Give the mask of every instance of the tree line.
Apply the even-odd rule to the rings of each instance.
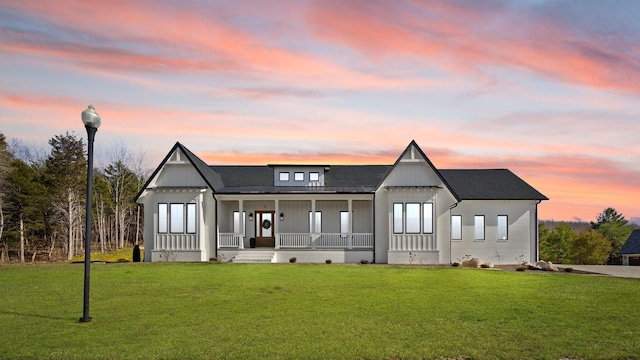
[[[48,140],[49,150],[40,152],[17,141],[10,143],[0,131],[0,262],[22,262],[38,260],[70,260],[76,255],[84,254],[87,159],[85,145],[81,138],[72,133],[59,134]],[[102,168],[94,168],[94,178],[92,212],[92,251],[107,251],[122,248],[142,241],[142,210],[131,201],[143,186],[145,178],[142,167],[143,156],[133,154],[121,144],[111,149],[109,164]]]
[[[554,263],[565,264],[574,264],[597,265],[605,264],[614,265],[621,264],[622,260],[618,252],[624,244],[633,230],[633,226],[629,224],[627,220],[613,208],[609,207],[597,216],[596,222],[592,222],[586,226],[579,226],[580,229],[576,230],[572,223],[562,222],[549,226],[542,221],[539,225],[539,248],[540,258]]]

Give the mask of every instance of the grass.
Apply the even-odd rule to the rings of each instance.
[[[93,262],[107,262],[111,263],[116,262],[132,262],[133,252],[133,247],[128,247],[112,251],[107,251],[103,253],[98,251],[96,252],[92,252],[89,259]],[[72,262],[84,262],[84,254],[72,257]],[[143,250],[141,247],[141,253]]]
[[[81,324],[77,320],[82,314],[83,268],[82,264],[5,266],[0,271],[0,358],[107,359],[164,358],[241,359],[401,359],[444,358],[505,359],[528,358],[545,359],[578,358],[596,359],[637,358],[640,345],[640,280],[560,273],[555,274],[467,269],[388,266],[281,264],[231,264],[121,263],[92,265],[90,315],[94,318],[91,323]]]

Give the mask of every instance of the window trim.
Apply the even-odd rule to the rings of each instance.
[[[170,203],[169,208],[169,233],[174,234],[185,234],[185,203]],[[181,208],[181,215],[180,219],[175,218],[176,222],[174,224],[174,219],[173,215],[174,211],[174,206],[180,206]],[[177,222],[179,219],[181,223],[180,226],[180,231],[174,230],[174,226],[176,226],[180,223]]]
[[[166,234],[168,233],[169,225],[169,207],[167,203],[158,203],[158,226],[157,230],[158,234]],[[164,211],[161,210],[161,206],[164,206]],[[165,215],[162,218],[161,214]],[[163,227],[164,231],[161,231]]]
[[[185,231],[186,234],[196,234],[197,232],[197,208],[195,203],[187,203],[185,207],[185,218],[186,222]],[[193,213],[193,217],[191,218],[190,217],[192,211]],[[193,219],[193,223],[192,224],[189,219]],[[192,225],[194,229],[190,229],[190,225]]]
[[[247,222],[246,219],[246,211],[243,211],[243,228],[241,233],[243,238],[246,237]],[[235,210],[232,213],[232,229],[233,233],[240,233],[235,231],[236,229],[236,214],[239,214],[239,211]],[[239,216],[238,219],[239,221]]]
[[[305,173],[303,172],[294,172],[294,181],[297,182],[303,182],[305,178]],[[298,177],[300,174],[301,178],[299,180]]]
[[[508,241],[509,239],[509,228],[508,215],[498,215],[497,218],[497,224],[496,229],[497,233],[496,236],[498,241]],[[501,217],[505,218],[505,222],[504,227],[505,236],[504,238],[500,238],[500,218],[503,218]]]
[[[290,174],[291,173],[282,171],[280,172],[279,173],[279,181],[283,182],[287,182],[290,181]]]
[[[312,216],[313,212],[309,210],[309,222],[308,226],[309,230],[309,233],[316,234],[321,234],[322,232],[322,211],[315,211],[316,220],[315,224],[317,230],[319,227],[319,231],[312,231]],[[320,221],[316,221],[318,220],[318,215]]]
[[[451,231],[450,236],[451,234],[451,240],[456,241],[461,241],[462,239],[462,233],[463,225],[462,227],[463,221],[462,223],[463,218],[462,215],[451,215]],[[457,227],[457,232],[459,235],[458,237],[454,237],[454,228],[453,219],[455,218],[460,218],[459,223]]]
[[[486,238],[486,225],[485,216],[483,215],[474,215],[474,241],[484,241]],[[478,229],[479,231],[478,223],[478,219],[482,219],[482,237],[478,237]]]
[[[405,226],[404,233],[407,234],[420,234],[422,229],[422,218],[421,203],[408,202],[404,204],[405,211],[404,212],[405,222]],[[418,225],[417,230],[415,230],[409,231],[409,216],[408,212],[409,208],[409,205],[417,205],[418,210],[417,219],[418,223],[416,224]]]
[[[404,203],[396,202],[397,203],[393,203],[392,220],[392,226],[393,234],[404,234],[404,229],[405,231],[404,224]],[[400,229],[399,231],[396,231],[396,206],[400,206],[400,217],[399,221]]]
[[[434,232],[434,218],[433,214],[434,210],[434,203],[432,202],[423,202],[421,207],[422,213],[422,224],[423,230],[422,234],[433,234]],[[428,232],[426,226],[427,223],[425,218],[427,205],[429,205],[430,213],[430,222]]]

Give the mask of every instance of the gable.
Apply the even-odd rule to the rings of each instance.
[[[210,168],[199,158],[178,142],[177,142],[159,165],[134,199],[137,202],[146,195],[149,189],[164,187],[208,187],[214,191],[223,186],[222,179],[215,171]]]
[[[422,151],[415,141],[412,141],[390,169],[379,188],[392,187],[416,187],[443,188],[447,189],[452,196],[457,199],[457,195],[451,189],[439,172],[428,158]]]
[[[618,254],[640,254],[640,229],[634,229],[627,240],[620,250]]]

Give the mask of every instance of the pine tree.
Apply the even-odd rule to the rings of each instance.
[[[0,241],[3,245],[3,248],[0,252],[0,262],[5,262],[5,257],[8,250],[8,244],[3,237],[5,222],[5,204],[4,202],[7,195],[8,183],[8,178],[11,170],[10,163],[12,158],[9,152],[5,136],[0,131]]]
[[[609,207],[597,216],[597,222],[590,222],[593,229],[601,233],[611,244],[608,262],[610,264],[621,264],[621,257],[618,253],[621,248],[633,230],[633,226],[629,225],[627,220],[613,208]]]
[[[40,181],[38,172],[32,167],[18,159],[14,159],[11,163],[12,170],[9,175],[7,198],[7,203],[12,222],[18,234],[20,246],[20,262],[24,264],[25,244],[27,239],[37,231],[44,227],[42,213],[40,208],[46,189]]]
[[[83,142],[73,134],[67,133],[63,135],[57,135],[49,141],[51,151],[45,163],[44,181],[47,187],[53,206],[53,215],[50,220],[53,226],[58,226],[66,236],[69,261],[76,252],[76,237],[80,238],[82,231],[82,207],[84,199],[83,195],[86,185],[87,161],[85,155]],[[82,240],[77,242],[81,244]]]

